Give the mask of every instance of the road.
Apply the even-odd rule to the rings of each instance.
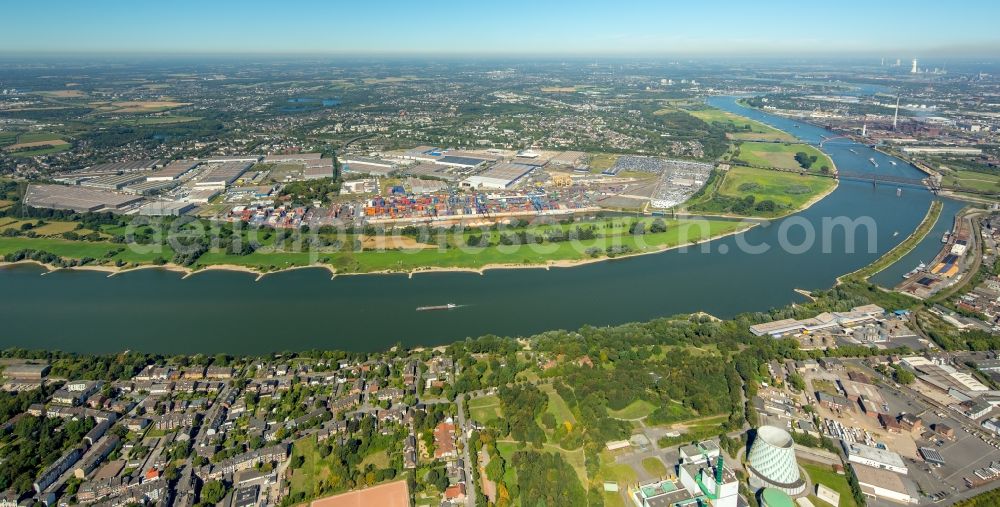
[[[462,443],[462,448],[466,479],[466,505],[469,507],[474,507],[476,500],[476,486],[472,469],[473,466],[470,455],[468,438],[467,437],[471,431],[464,414],[464,396],[460,395],[457,398],[458,422],[459,438]]]

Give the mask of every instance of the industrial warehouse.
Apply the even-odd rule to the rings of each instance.
[[[644,156],[615,156],[614,170],[597,172],[587,168],[593,156],[577,151],[448,150],[424,145],[415,149],[343,155],[339,162],[318,152],[215,156],[171,161],[137,161],[107,167],[123,169],[114,173],[84,171],[60,175],[58,181],[104,193],[88,193],[95,206],[59,202],[58,196],[74,194],[74,190],[54,190],[54,199],[30,201],[37,207],[110,211],[151,216],[176,216],[203,212],[212,204],[226,204],[225,211],[212,209],[211,216],[225,220],[240,220],[245,214],[231,212],[238,207],[253,209],[286,208],[280,201],[282,189],[290,183],[335,178],[339,167],[344,177],[339,186],[339,195],[347,199],[330,203],[314,200],[294,206],[303,210],[282,226],[354,224],[392,225],[425,221],[449,224],[466,220],[494,221],[541,215],[592,213],[608,207],[634,206],[646,211],[681,204],[703,185],[712,165]],[[96,200],[99,196],[108,201],[106,206]]]
[[[102,190],[59,185],[30,184],[27,189],[25,196],[25,202],[28,206],[36,208],[46,208],[84,212],[100,212],[105,211],[120,212],[142,201],[142,197],[126,195]]]
[[[515,185],[536,168],[528,165],[513,163],[501,163],[491,168],[484,172],[468,178],[463,181],[461,185],[473,188],[508,189]]]

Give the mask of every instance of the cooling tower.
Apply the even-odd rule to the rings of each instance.
[[[791,436],[783,429],[770,426],[763,426],[758,429],[748,457],[750,477],[750,484],[756,489],[772,487],[793,496],[801,495],[805,489],[805,483],[801,478],[794,451],[794,444]]]

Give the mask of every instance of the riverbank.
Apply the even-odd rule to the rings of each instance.
[[[874,262],[851,273],[837,277],[838,284],[850,278],[859,278],[864,281],[895,263],[915,248],[927,235],[936,223],[940,216],[943,208],[941,201],[934,200],[931,204],[926,215],[914,231],[905,239]]]
[[[746,223],[745,226],[701,240],[691,241],[675,245],[663,245],[645,250],[626,253],[614,256],[604,256],[593,258],[556,260],[533,264],[513,263],[489,263],[479,267],[445,267],[429,266],[403,270],[395,269],[378,270],[359,272],[339,272],[332,264],[318,263],[306,265],[290,266],[274,270],[260,270],[249,266],[233,264],[216,264],[192,268],[172,263],[157,265],[130,266],[90,265],[63,267],[54,266],[33,260],[24,260],[13,262],[0,262],[0,269],[20,265],[36,265],[46,269],[46,273],[63,270],[72,271],[93,271],[107,273],[111,277],[140,270],[157,269],[179,273],[184,280],[199,273],[211,271],[226,271],[255,275],[258,281],[268,275],[297,270],[318,268],[327,270],[332,277],[341,276],[404,274],[411,278],[416,274],[425,273],[473,273],[481,275],[490,270],[537,269],[568,268],[615,260],[654,254],[701,245],[743,232],[756,227],[760,223]]]

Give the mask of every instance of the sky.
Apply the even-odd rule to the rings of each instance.
[[[47,53],[66,55],[77,53],[263,54],[272,53],[333,54],[604,55],[753,56],[780,55],[877,55],[897,57],[970,56],[1000,56],[1000,2],[983,0],[949,2],[922,0],[880,0],[825,2],[770,0],[595,1],[589,0],[476,0],[454,1],[424,0],[302,0],[298,1],[222,0],[48,0],[44,2],[6,2],[0,13],[0,54]]]

